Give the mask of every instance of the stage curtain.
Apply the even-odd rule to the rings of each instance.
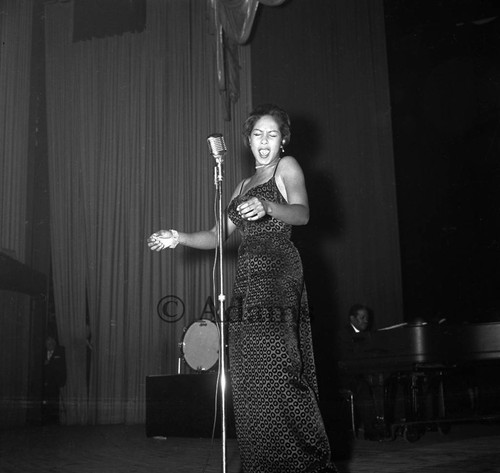
[[[7,249],[8,254],[25,263],[25,239],[27,184],[28,142],[27,137],[29,121],[30,75],[32,12],[32,0],[4,0],[0,7],[0,210],[0,248]]]
[[[329,104],[336,104],[326,110],[327,128],[335,131],[329,143],[332,159],[331,170],[337,178],[335,196],[340,212],[336,234],[329,236],[324,256],[331,268],[336,268],[335,294],[338,302],[338,327],[344,326],[350,305],[362,301],[374,309],[374,329],[403,322],[401,271],[394,156],[393,151],[388,69],[386,51],[383,0],[366,0],[354,2],[343,0],[332,3],[328,45],[325,55],[332,59],[324,65],[332,84]]]
[[[8,255],[25,263],[25,235],[27,198],[28,128],[29,123],[30,71],[32,12],[32,0],[5,0],[0,3],[0,248]],[[0,355],[2,362],[0,373],[0,418],[4,427],[23,424],[26,418],[26,403],[28,387],[28,375],[30,348],[29,343],[29,327],[30,307],[28,295],[0,290],[0,332],[2,336]]]
[[[46,52],[49,167],[55,305],[61,343],[67,348],[68,382],[64,392],[67,423],[137,423],[145,420],[145,379],[147,375],[177,373],[180,352],[179,345],[186,327],[201,316],[209,297],[218,298],[212,275],[214,254],[180,247],[160,253],[150,252],[145,239],[154,231],[162,228],[189,231],[212,227],[214,223],[214,160],[209,154],[205,137],[214,132],[223,133],[228,150],[224,166],[224,198],[228,198],[241,178],[249,158],[241,148],[241,124],[250,107],[249,66],[249,48],[241,47],[240,54],[242,84],[240,99],[233,107],[231,121],[225,121],[218,90],[213,25],[209,24],[208,3],[195,0],[149,0],[147,4],[146,31],[72,43],[72,3],[46,5]],[[232,237],[225,252],[225,290],[229,299],[237,237]],[[169,296],[179,297],[185,306],[171,304],[158,314],[163,298]],[[90,383],[87,393],[86,358],[88,346],[91,354]]]
[[[253,100],[257,103],[272,99],[289,111],[292,119],[292,138],[287,151],[296,156],[303,167],[307,182],[311,212],[308,226],[294,228],[294,236],[303,258],[311,310],[314,316],[314,329],[320,339],[316,351],[324,350],[325,368],[330,374],[332,350],[328,341],[333,339],[337,330],[345,325],[351,304],[363,302],[375,311],[375,329],[402,322],[403,316],[397,201],[392,140],[389,86],[386,51],[383,0],[317,0],[313,2],[287,2],[280,8],[262,8],[258,26],[258,34],[252,39],[252,53],[259,68],[254,68],[252,78]],[[290,60],[286,55],[276,58],[272,51],[293,51],[295,60]],[[298,35],[296,31],[309,31],[322,33]]]

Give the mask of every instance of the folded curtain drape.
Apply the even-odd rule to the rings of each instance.
[[[30,96],[30,71],[33,4],[31,0],[5,0],[0,3],[0,250],[18,261],[26,263],[27,206],[28,144]],[[2,365],[0,372],[0,418],[4,427],[24,424],[26,415],[30,354],[30,298],[25,294],[0,289],[0,332],[4,341],[1,345],[0,354]]]
[[[145,32],[72,43],[72,3],[46,5],[46,44],[49,169],[55,302],[61,341],[67,351],[68,381],[64,391],[68,423],[135,423],[144,421],[145,401],[145,376],[153,374],[173,374],[177,371],[180,343],[186,326],[201,317],[208,296],[213,296],[213,253],[182,248],[155,253],[147,249],[146,238],[154,231],[164,227],[190,231],[212,227],[214,223],[213,161],[208,152],[206,137],[213,132],[223,133],[228,149],[225,166],[224,193],[227,198],[240,180],[247,160],[241,147],[240,126],[250,107],[249,47],[240,49],[241,84],[240,99],[233,107],[231,121],[225,121],[217,84],[215,42],[205,2],[180,0],[148,0]],[[167,322],[156,313],[159,302],[167,295],[178,296],[185,303],[185,311],[178,321]],[[226,253],[226,287],[231,287],[233,262],[229,249]],[[86,359],[89,334],[91,343],[90,386],[86,382]]]

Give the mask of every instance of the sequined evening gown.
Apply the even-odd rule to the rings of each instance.
[[[315,473],[336,471],[330,460],[330,448],[318,405],[318,392],[313,354],[308,305],[300,256],[291,239],[291,226],[268,215],[254,223],[241,219],[235,207],[252,196],[279,203],[286,203],[273,178],[239,196],[229,204],[228,215],[242,234],[242,241],[238,251],[238,264],[232,299],[228,309],[228,335],[229,373],[231,380],[237,434],[243,473]]]

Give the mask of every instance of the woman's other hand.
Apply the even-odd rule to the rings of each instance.
[[[171,230],[161,230],[154,233],[147,239],[147,243],[150,249],[156,251],[160,251],[166,248],[175,248],[178,242],[178,240]]]
[[[246,220],[253,221],[263,218],[267,213],[265,206],[266,202],[261,200],[256,197],[253,197],[248,200],[240,204],[237,208],[237,210],[242,218]]]

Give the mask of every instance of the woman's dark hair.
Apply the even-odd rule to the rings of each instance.
[[[268,115],[273,117],[279,125],[279,129],[285,146],[289,143],[291,135],[291,125],[289,115],[282,109],[276,105],[272,104],[260,104],[249,115],[243,125],[242,133],[245,138],[244,142],[248,146],[248,140],[254,127],[256,122],[263,116]]]

